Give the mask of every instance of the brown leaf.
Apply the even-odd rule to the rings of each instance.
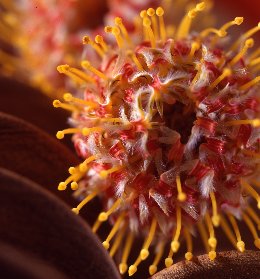
[[[45,279],[46,277],[50,278],[61,279],[68,279],[68,277],[60,272],[51,265],[41,260],[34,255],[31,255],[28,253],[11,245],[4,243],[0,242],[0,274],[2,278],[9,279],[29,279],[27,278],[36,279]]]
[[[195,278],[204,279],[248,279],[260,279],[260,251],[250,251],[248,250],[242,253],[235,251],[221,252],[217,254],[217,258],[213,261],[209,261],[208,255],[204,255],[200,256],[189,262],[185,261],[180,262],[176,264],[169,268],[166,268],[158,273],[151,278],[156,279],[197,279]]]
[[[68,174],[68,168],[79,163],[78,158],[68,149],[57,140],[52,138],[47,134],[34,126],[22,120],[0,112],[0,166],[26,177],[40,184],[53,193],[58,194],[57,186],[59,182],[67,178]],[[69,190],[66,195],[59,195],[71,205],[74,201]]]
[[[70,114],[65,111],[61,109],[55,109],[52,105],[52,100],[38,90],[31,87],[21,82],[13,80],[6,78],[0,77],[1,90],[1,94],[0,111],[6,113],[7,113],[22,119],[38,127],[53,136],[55,136],[58,129],[59,130],[68,127],[67,120]],[[70,137],[67,137],[62,141],[72,147]]]
[[[113,279],[120,278],[115,268],[113,263],[99,241],[84,222],[60,201],[54,196],[31,181],[23,177],[4,169],[0,169],[0,218],[1,222],[0,231],[0,241],[12,246],[21,251],[34,255],[42,261],[65,274],[70,278],[84,279],[99,278]],[[0,269],[0,278],[7,278],[2,275]]]

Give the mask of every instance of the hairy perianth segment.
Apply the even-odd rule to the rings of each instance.
[[[150,274],[154,274],[165,250],[170,251],[164,262],[169,267],[173,262],[173,256],[178,250],[183,238],[186,242],[187,252],[184,257],[190,261],[193,256],[192,238],[197,229],[212,260],[216,257],[217,240],[215,236],[215,227],[221,226],[234,246],[242,252],[246,249],[236,219],[243,219],[251,231],[256,247],[260,248],[260,242],[255,225],[260,225],[258,214],[249,205],[249,200],[255,200],[260,209],[260,197],[255,187],[259,187],[259,129],[260,125],[259,112],[259,50],[249,53],[254,44],[252,36],[260,29],[260,25],[251,29],[231,44],[227,39],[228,28],[243,23],[243,18],[238,17],[218,29],[208,28],[198,33],[190,30],[193,19],[205,10],[205,3],[201,2],[188,12],[175,30],[167,28],[164,19],[164,11],[161,7],[142,11],[134,33],[128,33],[121,18],[115,18],[115,26],[105,26],[107,39],[99,35],[94,38],[84,37],[82,42],[90,45],[99,58],[91,61],[83,60],[79,70],[68,65],[59,66],[58,71],[71,77],[82,88],[81,99],[69,93],[64,94],[65,103],[56,100],[53,105],[72,111],[71,123],[73,127],[56,133],[59,140],[66,134],[74,134],[73,138],[77,152],[85,160],[78,166],[70,168],[70,177],[59,185],[59,190],[65,190],[68,184],[81,195],[82,201],[73,211],[78,214],[82,207],[96,196],[101,197],[104,207],[93,227],[94,233],[106,219],[112,224],[113,228],[103,243],[113,257],[119,246],[124,247],[119,268],[122,274],[128,270],[130,276],[136,272],[139,264],[148,257],[151,248],[156,252],[149,269]],[[128,268],[128,259],[135,235],[143,235],[145,241],[138,257]],[[114,36],[117,45],[106,42],[112,38],[107,35]],[[109,245],[114,237],[113,245]]]

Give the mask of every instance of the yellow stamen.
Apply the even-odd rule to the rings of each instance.
[[[85,60],[81,62],[81,66],[86,69],[90,71],[102,79],[107,80],[108,78],[105,74],[98,70],[94,67],[93,67],[89,61]]]
[[[156,46],[156,43],[154,33],[151,27],[151,21],[148,17],[144,17],[143,20],[143,25],[146,29],[147,34],[148,34],[152,49],[153,48],[157,47]]]
[[[58,72],[61,73],[65,74],[66,75],[71,78],[74,82],[80,84],[80,85],[86,82],[84,81],[86,80],[82,80],[81,78],[74,74],[69,71],[69,69],[70,69],[68,65],[61,65],[57,67]]]
[[[111,33],[115,37],[117,44],[119,48],[122,48],[123,44],[123,39],[120,33],[120,29],[117,27],[106,26],[104,29],[105,32],[107,33]]]
[[[97,35],[95,38],[95,42],[101,46],[104,52],[107,52],[108,48],[108,46],[101,35]]]
[[[144,71],[144,70],[141,64],[137,58],[135,53],[133,51],[129,50],[127,53],[132,59],[135,64],[140,71]]]
[[[139,265],[142,261],[140,254],[139,256],[136,260],[134,264],[129,267],[128,272],[128,273],[130,277],[135,274]]]
[[[243,213],[242,216],[248,227],[254,239],[254,244],[259,250],[260,248],[260,238],[258,236],[257,232],[253,223],[250,218],[249,218],[247,214]]]
[[[98,219],[100,222],[104,222],[107,221],[108,217],[114,212],[117,210],[120,205],[122,201],[122,200],[120,197],[119,200],[118,198],[107,212],[101,212],[98,217]]]
[[[99,133],[103,131],[103,128],[102,127],[98,127],[86,128],[86,127],[81,130],[81,131],[84,136],[87,136],[92,133]]]
[[[141,260],[145,260],[149,255],[149,250],[148,250],[151,244],[154,237],[157,225],[157,222],[155,217],[152,221],[152,223],[147,237],[145,241],[144,242],[143,248],[141,249],[140,254]]]
[[[193,42],[191,46],[191,48],[190,52],[188,56],[188,59],[191,60],[194,56],[195,52],[200,48],[200,44],[196,42]]]
[[[208,242],[209,246],[213,249],[215,249],[217,245],[217,239],[215,238],[215,234],[213,225],[210,217],[208,213],[205,214],[205,219],[208,229],[209,233],[209,237]]]
[[[191,235],[187,228],[184,228],[184,235],[186,240],[187,252],[186,251],[185,256],[186,260],[190,261],[191,260],[193,256],[192,251],[192,240]]]
[[[213,261],[216,257],[216,251],[215,251],[217,244],[217,239],[215,237],[214,228],[212,222],[208,213],[205,214],[206,220],[206,221],[208,228],[209,232],[209,236],[208,243],[210,247],[210,250],[208,254],[210,260]]]
[[[173,263],[173,254],[174,254],[171,248],[170,249],[168,256],[165,260],[165,265],[167,268],[171,266]]]
[[[147,15],[151,17],[152,24],[152,28],[154,32],[155,41],[156,40],[158,40],[159,36],[159,31],[157,21],[155,10],[153,8],[149,8],[147,11]]]
[[[73,212],[78,215],[81,209],[89,202],[93,199],[95,198],[98,193],[98,191],[94,191],[86,197],[81,201],[77,207],[72,209]]]
[[[171,243],[171,248],[174,253],[177,253],[178,250],[180,245],[179,240],[181,229],[181,207],[178,205],[176,205],[176,230],[174,234],[173,239]]]
[[[132,246],[134,238],[134,236],[133,232],[130,232],[127,237],[125,245],[123,251],[121,262],[119,265],[119,269],[120,273],[121,274],[123,275],[127,270],[128,269],[127,262]]]
[[[88,101],[74,97],[71,93],[66,93],[63,95],[63,99],[67,102],[72,102],[84,105],[85,106],[87,106],[91,108],[95,108],[99,105],[98,104],[92,101]]]
[[[107,250],[108,250],[110,246],[110,242],[113,238],[118,230],[119,230],[121,225],[122,225],[122,222],[124,222],[125,212],[122,212],[119,217],[118,217],[109,234],[106,239],[103,243],[104,248]]]
[[[259,64],[260,64],[260,57],[256,58],[250,61],[252,62],[249,63],[249,67],[250,65],[251,67],[256,65]]]
[[[210,90],[214,89],[221,81],[232,74],[232,71],[230,69],[226,68],[223,71],[223,72],[215,81],[210,84],[209,89]]]
[[[102,59],[104,56],[104,51],[101,47],[91,40],[89,36],[84,36],[82,40],[83,44],[87,44],[91,46]]]
[[[236,244],[237,248],[240,252],[244,252],[245,250],[245,243],[242,241],[241,236],[239,229],[239,228],[235,219],[231,214],[227,214],[234,231],[236,236],[237,242]]]
[[[64,182],[60,182],[58,186],[58,190],[61,191],[67,190],[66,189],[68,184],[72,182],[72,183],[75,182],[79,181],[84,175],[83,173],[77,171],[77,168],[74,173],[65,180]],[[72,188],[76,187],[74,186],[76,185],[72,184]]]
[[[260,30],[260,21],[257,26],[249,30],[243,35],[232,45],[231,50],[235,51],[234,50],[240,45],[240,43],[248,38],[252,37],[254,34]]]
[[[259,231],[260,229],[260,219],[257,214],[253,209],[253,208],[248,205],[247,204],[246,210],[249,215],[257,225],[258,229]]]
[[[70,178],[71,179],[66,181],[67,183],[63,182],[60,182],[58,188],[59,192],[60,191],[66,190],[67,186],[68,185],[66,184],[72,181],[73,180],[71,176]]]
[[[158,16],[159,20],[159,25],[160,35],[162,42],[165,42],[167,37],[165,25],[164,20],[164,16],[163,18],[164,13],[164,9],[162,7],[158,7],[156,10],[156,15]]]
[[[119,48],[122,48],[124,41],[120,33],[120,29],[117,27],[113,27],[112,29],[112,33],[115,37]]]
[[[53,106],[56,108],[60,108],[70,111],[75,112],[79,110],[78,108],[72,105],[66,104],[63,103],[58,100],[54,100],[53,102]]]
[[[73,79],[74,81],[80,84],[87,82],[93,83],[94,82],[93,78],[87,75],[83,72],[75,68],[73,68],[66,64],[67,65],[59,65],[57,68],[58,72],[66,75]]]
[[[140,18],[140,13],[138,17],[138,15],[134,17],[133,21],[134,27],[134,31],[135,29],[136,34],[141,33],[143,28],[141,16]]]
[[[206,251],[208,253],[210,249],[209,247],[208,240],[208,236],[204,223],[201,221],[197,224],[199,232],[203,243]]]
[[[122,21],[122,18],[116,17],[114,21],[116,25],[120,28],[120,30],[127,41],[130,46],[132,43],[131,39],[130,38],[127,30],[125,26]]]
[[[182,20],[180,25],[177,31],[176,38],[179,39],[186,38],[189,33],[192,21],[196,16],[198,12],[200,12],[204,10],[206,6],[204,2],[202,2],[198,4],[197,3],[196,7],[191,10],[186,14]]]
[[[242,90],[247,90],[251,87],[258,83],[259,81],[260,83],[260,76],[258,76],[249,82],[243,85],[238,89]]]
[[[89,157],[83,162],[79,165],[79,168],[81,172],[86,172],[87,170],[87,165],[91,162],[97,159],[97,156],[93,155]]]
[[[260,125],[260,118],[258,119],[254,119],[238,120],[234,120],[223,123],[226,125],[224,126],[231,126],[251,124],[254,127],[259,127]]]
[[[212,214],[213,212],[212,217],[212,222],[215,227],[218,227],[219,226],[220,216],[218,214],[217,208],[217,204],[214,192],[210,192],[210,196],[212,205]]]
[[[72,175],[76,174],[78,171],[79,170],[75,167],[70,167],[68,170],[68,172]]]
[[[219,30],[222,31],[226,32],[228,28],[230,28],[232,26],[237,25],[241,25],[243,23],[244,19],[243,17],[237,17],[232,21],[228,22],[222,26]]]
[[[254,43],[254,40],[251,38],[246,40],[244,45],[241,51],[231,60],[229,64],[231,65],[229,66],[234,66],[246,53],[248,49],[253,47]]]
[[[146,18],[148,18],[148,16],[146,10],[142,10],[140,13],[140,16],[142,20],[143,31],[144,41],[150,40],[149,39],[149,35],[147,29],[143,24],[143,20]]]
[[[109,254],[110,254],[110,257],[114,257],[115,253],[116,253],[122,241],[126,231],[127,227],[127,223],[125,223],[124,227],[119,231],[116,237]]]
[[[113,124],[120,123],[123,121],[121,118],[101,118],[100,121],[103,122],[113,122]]]
[[[178,175],[176,178],[177,189],[178,193],[178,197],[177,197],[180,202],[184,202],[186,199],[187,198],[186,195],[182,190],[182,188],[180,178]]]
[[[246,191],[257,201],[257,206],[259,210],[260,208],[260,196],[254,188],[245,181],[243,180],[241,180],[241,184]],[[260,118],[259,121],[260,123]]]
[[[95,233],[96,233],[99,228],[100,227],[102,222],[100,221],[99,221],[98,217],[97,219],[92,227],[92,232]]]
[[[222,229],[233,246],[237,249],[237,244],[236,239],[226,220],[222,214],[220,220],[220,224],[222,228]]]
[[[210,260],[213,261],[216,257],[216,253],[214,248],[212,248],[210,252],[208,254]]]
[[[73,191],[77,190],[79,186],[78,187],[78,183],[74,181],[74,182],[71,183],[71,188]]]
[[[118,171],[124,168],[123,166],[117,166],[113,167],[107,170],[102,170],[99,174],[102,179],[108,178],[107,177],[108,175]]]
[[[151,276],[155,274],[157,271],[157,267],[162,257],[164,250],[165,243],[163,241],[159,241],[159,242],[156,248],[156,255],[152,264],[152,265],[149,266],[149,273]]]
[[[57,139],[63,139],[65,134],[69,134],[80,133],[81,131],[81,129],[77,128],[67,128],[69,129],[65,129],[61,131],[58,131],[56,135]]]
[[[208,28],[204,30],[200,33],[200,37],[203,38],[207,37],[210,33],[216,34],[217,36],[221,38],[226,36],[227,34],[228,33],[223,30],[221,30],[213,28]]]

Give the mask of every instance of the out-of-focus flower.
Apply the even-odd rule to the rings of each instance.
[[[245,252],[245,244],[241,237],[236,219],[243,220],[251,232],[254,245],[260,249],[260,241],[254,223],[258,224],[257,214],[249,204],[250,199],[243,196],[247,194],[260,206],[260,198],[255,188],[259,183],[259,129],[260,125],[259,110],[259,60],[257,51],[249,54],[254,44],[253,36],[260,30],[259,24],[231,41],[227,38],[230,29],[243,23],[243,17],[237,17],[218,28],[211,27],[191,29],[191,25],[195,18],[206,10],[207,4],[203,1],[189,8],[180,23],[172,23],[169,28],[163,8],[142,10],[139,18],[134,25],[124,24],[123,18],[116,17],[112,26],[106,26],[104,31],[115,39],[109,43],[103,36],[98,35],[94,38],[87,36],[82,40],[93,48],[85,61],[86,50],[81,65],[83,70],[66,65],[57,66],[58,71],[68,76],[76,83],[80,84],[81,95],[77,89],[77,98],[68,92],[64,96],[65,104],[57,100],[52,104],[73,112],[70,121],[73,127],[57,132],[57,138],[61,139],[67,134],[72,134],[77,153],[84,159],[82,163],[69,169],[70,176],[59,184],[58,190],[65,190],[69,183],[83,201],[73,210],[78,215],[81,208],[95,197],[100,196],[104,207],[93,226],[93,232],[97,231],[103,222],[109,220],[113,227],[103,244],[112,257],[123,242],[123,251],[119,266],[120,273],[124,274],[127,270],[130,276],[135,274],[141,262],[147,259],[154,243],[154,257],[149,268],[150,275],[154,274],[166,250],[165,264],[167,268],[173,264],[173,257],[178,251],[183,238],[186,242],[185,260],[191,261],[193,257],[192,235],[198,230],[210,260],[216,259],[217,239],[215,229],[221,225],[231,243],[241,252]],[[128,266],[128,259],[134,239],[143,235],[144,241],[134,262]],[[111,248],[109,243],[115,238]]]
[[[5,75],[14,76],[21,80],[27,81],[34,86],[39,88],[48,94],[53,94],[54,91],[62,87],[62,80],[53,72],[53,68],[59,63],[66,60],[64,57],[70,44],[67,25],[66,24],[72,15],[74,1],[62,1],[64,0],[54,1],[50,0],[46,1],[34,1],[23,0],[14,2],[2,1],[1,3],[3,23],[1,28],[2,38],[4,41],[14,47],[13,53],[7,53],[1,50],[1,58],[2,70]]]
[[[80,30],[82,29],[86,30],[89,26],[85,20],[86,25],[82,28],[80,21],[75,19],[80,19],[77,8],[79,4],[76,0],[60,0],[56,1],[52,0],[41,1],[23,0],[19,0],[11,2],[2,0],[0,3],[1,21],[1,35],[2,47],[0,50],[0,58],[1,72],[3,75],[12,77],[18,80],[26,82],[53,98],[60,96],[60,92],[65,89],[65,81],[55,70],[57,66],[62,63],[67,63],[76,64],[78,60],[77,54],[81,53],[82,49]],[[86,6],[90,6],[89,1],[79,1]]]

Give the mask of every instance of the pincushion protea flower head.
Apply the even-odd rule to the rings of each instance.
[[[71,46],[76,39],[71,37],[69,33],[69,22],[75,12],[75,0],[66,1],[62,0],[55,1],[51,0],[39,1],[34,1],[22,0],[12,1],[0,0],[0,9],[2,20],[0,28],[1,31],[0,40],[9,47],[0,49],[0,71],[2,75],[14,77],[20,81],[24,81],[40,89],[45,93],[54,98],[61,95],[58,90],[64,90],[64,82],[53,69],[59,64],[67,61],[71,61],[68,54],[69,50],[75,49],[75,45]],[[78,40],[80,43],[80,36]]]
[[[140,23],[132,34],[128,32],[121,18],[115,18],[115,26],[105,26],[105,32],[114,37],[117,44],[108,44],[105,38],[99,35],[94,38],[84,37],[83,42],[91,46],[99,58],[91,57],[81,63],[83,70],[60,64],[58,71],[67,75],[81,85],[76,97],[69,93],[64,94],[65,103],[55,99],[54,106],[73,111],[70,121],[73,127],[57,132],[57,138],[62,139],[65,134],[72,134],[77,153],[85,159],[81,164],[69,169],[70,175],[66,181],[59,184],[58,190],[65,190],[69,183],[83,200],[73,210],[76,214],[97,195],[101,198],[104,207],[93,226],[93,232],[97,232],[102,223],[108,220],[114,226],[103,243],[112,256],[122,246],[122,256],[119,266],[120,273],[128,272],[131,277],[150,254],[154,254],[149,270],[151,275],[157,271],[157,267],[166,253],[165,264],[168,268],[173,262],[173,257],[178,251],[182,241],[186,241],[185,259],[191,260],[193,256],[193,238],[198,234],[202,239],[211,261],[216,257],[217,241],[215,229],[221,227],[232,244],[242,253],[246,248],[236,219],[243,220],[250,230],[255,246],[260,249],[260,240],[256,228],[260,223],[258,215],[250,204],[252,199],[260,207],[260,197],[255,187],[259,187],[259,90],[259,50],[249,53],[254,44],[252,36],[260,29],[259,25],[249,30],[236,40],[230,42],[227,38],[228,29],[243,22],[243,17],[237,17],[218,29],[210,27],[199,32],[191,31],[192,22],[197,15],[205,11],[205,3],[201,2],[188,11],[173,33],[171,27],[169,32],[164,17],[164,8],[141,10]],[[134,263],[127,263],[134,240],[139,234],[145,239],[139,254]]]

